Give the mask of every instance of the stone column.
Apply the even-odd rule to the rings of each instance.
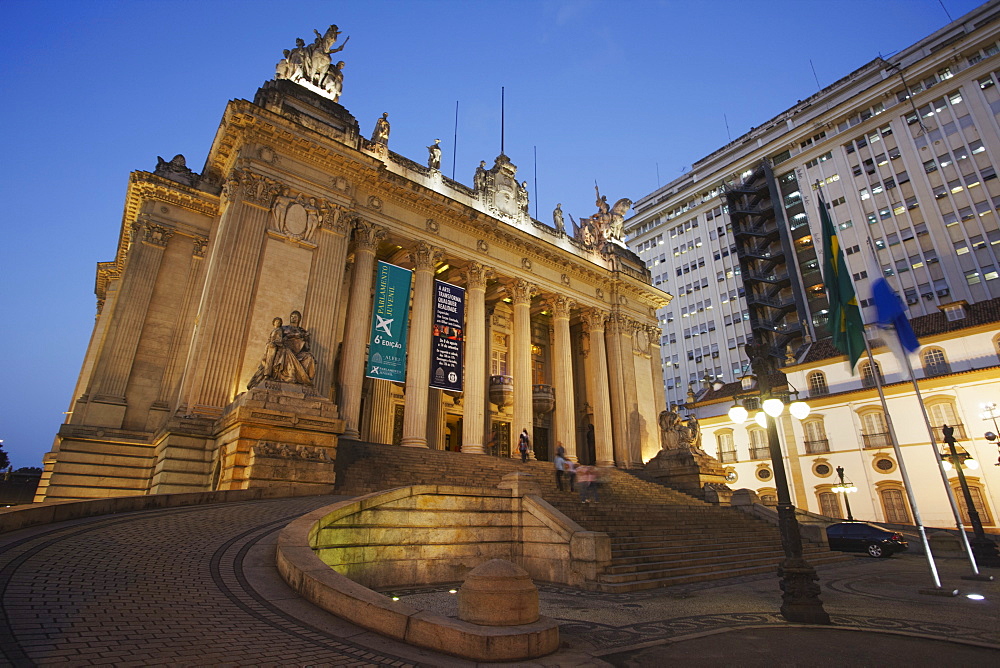
[[[489,345],[485,311],[485,292],[487,280],[493,273],[491,269],[472,261],[465,271],[466,285],[466,310],[465,365],[463,412],[463,438],[462,453],[484,454],[486,401],[488,372],[487,370]]]
[[[511,431],[512,444],[516,444],[522,430],[527,429],[533,449],[534,445],[533,424],[533,412],[531,366],[531,342],[530,309],[531,299],[537,292],[537,286],[522,279],[518,279],[504,287],[512,301],[513,311],[513,327],[511,347],[511,374],[514,385],[513,420]],[[515,447],[512,447],[512,457],[520,457]],[[533,452],[528,454],[533,457]]]
[[[433,297],[434,266],[444,254],[423,241],[408,256],[415,266],[413,295],[408,339],[405,402],[402,445],[412,447],[428,447],[426,439],[428,388],[430,373],[430,355]]]
[[[123,409],[102,414],[95,423],[118,428],[124,415],[125,394],[142,328],[167,243],[174,234],[173,230],[152,223],[142,215],[131,229],[132,239],[128,253],[127,268],[123,275],[117,308],[103,348],[94,385],[91,390],[92,400],[97,403],[119,404]]]
[[[619,346],[622,368],[623,411],[625,416],[625,432],[627,457],[625,461],[627,467],[642,467],[641,435],[642,429],[636,377],[636,367],[635,328],[639,325],[632,318],[622,316],[619,336]]]
[[[430,449],[443,450],[445,445],[444,439],[445,429],[444,391],[437,388],[429,388],[426,415],[426,446]]]
[[[594,394],[590,401],[593,407],[595,438],[595,451],[598,467],[614,466],[612,425],[609,389],[608,362],[604,326],[607,312],[591,308],[583,314],[585,324],[589,332],[590,351],[588,358],[588,373],[593,379]]]
[[[625,372],[622,345],[622,331],[627,325],[620,313],[613,312],[608,319],[605,334],[608,364],[609,388],[612,426],[614,461],[619,467],[628,467],[630,460],[627,429],[627,414],[625,400]]]
[[[340,308],[342,280],[347,249],[348,214],[340,209],[324,211],[322,227],[318,232],[317,247],[313,254],[312,264],[304,307],[304,318],[311,335],[311,351],[317,362],[317,366],[313,384],[320,395],[329,398],[334,379],[333,372],[336,352],[337,320]]]
[[[368,426],[366,440],[376,443],[391,444],[393,435],[394,419],[392,382],[387,380],[374,378],[366,378],[369,400],[366,405],[367,421]]]
[[[374,272],[375,255],[378,243],[387,234],[384,228],[359,220],[354,227],[354,265],[349,301],[349,316],[346,320],[345,332],[341,354],[340,375],[340,413],[345,422],[344,438],[359,439],[359,430],[360,412],[365,363],[365,352],[368,341],[371,320],[372,298],[371,292]]]
[[[575,404],[572,367],[572,349],[570,333],[570,311],[575,303],[563,295],[558,295],[549,300],[549,305],[553,315],[554,335],[554,344],[552,348],[553,374],[553,382],[555,394],[555,435],[557,443],[561,442],[565,448],[567,458],[577,462],[575,419]]]

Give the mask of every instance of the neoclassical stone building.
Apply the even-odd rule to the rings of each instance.
[[[573,234],[530,218],[527,191],[505,154],[476,170],[471,187],[443,176],[431,148],[427,167],[392,152],[385,116],[368,140],[351,113],[337,102],[342,84],[338,65],[308,64],[308,45],[279,64],[278,77],[265,83],[252,101],[230,101],[201,174],[188,169],[182,155],[131,175],[116,258],[97,266],[98,317],[74,393],[71,411],[47,457],[37,500],[280,486],[331,488],[338,438],[510,456],[520,430],[528,429],[536,458],[546,459],[560,441],[572,457],[606,466],[635,467],[659,451],[657,417],[664,404],[655,313],[670,297],[650,285],[650,273],[620,240],[620,206],[611,209],[598,197],[598,213]],[[378,260],[412,270],[405,383],[365,377]],[[434,279],[465,288],[461,392],[433,389],[430,382]],[[275,324],[304,333],[311,383],[260,380],[259,370],[273,359]]]

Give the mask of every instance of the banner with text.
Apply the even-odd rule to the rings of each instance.
[[[373,310],[366,376],[393,381],[404,382],[405,378],[408,313],[412,275],[412,271],[378,260],[378,267],[375,302]]]
[[[463,391],[464,307],[464,288],[436,280],[435,285],[434,314],[432,328],[432,346],[430,387],[452,391]]]

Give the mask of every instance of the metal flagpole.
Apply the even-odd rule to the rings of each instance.
[[[934,585],[934,589],[920,589],[920,593],[942,594],[952,596],[958,595],[958,590],[943,590],[939,575],[920,515],[913,490],[904,461],[884,394],[878,365],[873,356],[866,329],[862,333],[866,351],[885,418],[891,441],[907,496],[922,543]],[[856,288],[845,256],[844,261],[852,289],[857,297]],[[817,186],[819,206],[826,206],[823,200],[821,187],[818,180]],[[864,326],[864,315],[859,306],[859,313]],[[824,248],[824,254],[828,251]]]
[[[453,161],[452,180],[454,180],[455,176],[457,153],[457,133],[458,123],[459,105],[459,101],[456,99],[454,132],[453,147]]]
[[[964,527],[958,505],[944,468],[940,464],[940,458],[933,428],[930,421],[907,351],[903,350],[903,357],[906,369],[911,381],[924,423],[928,433],[935,458],[936,464],[943,481],[945,489],[963,545],[969,559],[973,574],[971,577],[976,578],[980,575],[976,561]],[[869,237],[867,241],[872,257],[878,262],[873,243]]]
[[[972,571],[972,576],[963,576],[963,579],[980,579],[993,580],[992,576],[981,577],[975,557],[968,539],[967,533],[962,521],[959,507],[944,467],[940,465],[941,460],[933,429],[926,411],[919,388],[907,355],[905,359],[907,368],[910,374],[913,386],[930,439],[930,443],[934,452],[935,459],[944,484],[947,495],[963,545],[968,557]]]
[[[940,579],[923,523],[919,512],[911,483],[908,475],[884,393],[878,365],[874,358],[867,335],[867,324],[864,339],[867,354],[877,390],[886,420],[892,445],[898,464],[910,505],[925,553],[934,583],[934,590],[921,589],[920,593],[941,593],[945,595],[954,596],[958,594],[958,590],[943,590]],[[862,323],[864,323],[864,316],[862,312]]]

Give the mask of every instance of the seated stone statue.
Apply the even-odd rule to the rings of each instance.
[[[316,362],[309,349],[310,334],[300,326],[301,314],[297,311],[293,311],[290,317],[290,325],[283,325],[282,319],[277,317],[272,320],[273,328],[265,347],[265,352],[255,373],[246,386],[248,390],[267,380],[305,385],[311,385],[316,372]]]

